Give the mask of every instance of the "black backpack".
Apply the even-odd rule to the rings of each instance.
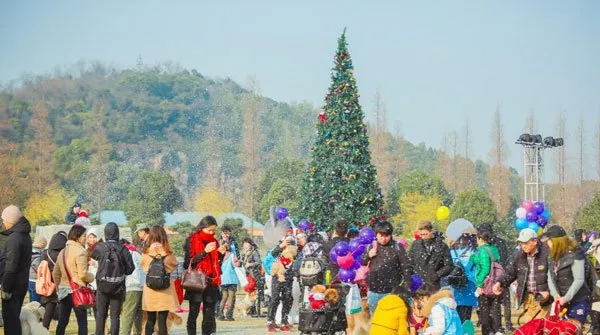
[[[170,274],[166,270],[164,262],[164,258],[167,256],[156,255],[153,258],[149,266],[148,272],[146,276],[146,285],[150,288],[154,290],[162,290],[168,288],[170,285]]]
[[[96,276],[97,286],[97,290],[100,292],[112,295],[121,293],[125,291],[125,264],[120,256],[120,251],[118,247],[122,245],[112,245],[115,243],[109,242],[105,242],[105,245],[108,249],[104,257],[101,258],[98,263],[98,268]]]
[[[466,286],[468,280],[463,266],[459,258],[464,255],[464,251],[463,254],[459,255],[457,259],[454,263],[451,271],[449,275],[447,276],[448,284],[454,287],[460,288]],[[452,250],[456,253],[455,249]]]

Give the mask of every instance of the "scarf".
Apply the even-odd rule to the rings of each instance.
[[[199,270],[205,273],[210,278],[213,285],[220,286],[221,281],[220,277],[221,273],[218,250],[219,244],[213,234],[208,234],[200,230],[192,235],[190,242],[190,262],[192,262],[195,256],[203,252],[207,244],[214,242],[216,243],[216,248],[212,251],[204,256],[196,266],[196,270]]]

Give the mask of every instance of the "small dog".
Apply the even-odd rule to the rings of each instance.
[[[240,317],[246,318],[250,309],[254,304],[256,300],[257,296],[257,293],[258,292],[254,291],[250,293],[246,293],[245,297],[241,301],[237,301],[235,305],[235,311],[237,316]]]
[[[42,322],[45,311],[45,308],[38,302],[30,302],[22,307],[20,314],[20,319],[22,330],[22,335],[50,335],[49,330],[43,327]]]

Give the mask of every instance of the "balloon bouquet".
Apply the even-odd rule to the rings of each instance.
[[[338,242],[331,250],[329,256],[332,262],[336,263],[340,268],[338,275],[341,282],[350,283],[354,282],[356,276],[356,272],[361,266],[361,256],[365,251],[368,245],[372,243],[376,236],[375,232],[370,228],[364,228],[359,232],[359,236],[347,242],[343,241]]]
[[[543,202],[533,202],[529,200],[522,201],[521,207],[516,210],[516,214],[515,227],[520,230],[527,228],[533,229],[536,233],[541,234],[550,219],[551,215],[549,211],[545,207]]]

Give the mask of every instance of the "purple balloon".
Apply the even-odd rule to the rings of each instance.
[[[351,269],[340,269],[339,273],[338,274],[339,278],[342,282],[349,283],[353,282],[356,276],[356,274],[355,270]]]
[[[537,220],[538,216],[533,210],[528,212],[527,211],[526,218],[529,223],[530,222],[535,222]]]
[[[544,204],[541,202],[535,202],[533,206],[532,212],[533,212],[538,215],[541,215],[544,211]]]
[[[329,252],[330,260],[335,264],[337,264],[337,260],[338,256],[336,252],[335,253],[335,249],[331,249],[330,254]]]
[[[375,232],[370,228],[363,228],[359,233],[359,237],[358,237],[361,243],[366,245],[372,243],[376,236]]]
[[[356,250],[361,244],[359,239],[358,237],[356,238],[352,238],[354,239],[350,240],[349,245],[350,249],[352,252]]]
[[[276,212],[276,216],[278,220],[282,220],[286,218],[288,215],[289,214],[287,209],[284,207],[278,207]]]
[[[362,243],[360,246],[353,251],[352,252],[353,255],[356,259],[356,257],[360,257],[365,251],[366,249],[366,245],[362,245]]]
[[[418,290],[424,283],[422,277],[417,274],[413,274],[411,277],[411,291],[414,292]]]
[[[362,265],[360,260],[359,259],[355,259],[355,260],[352,267],[351,268],[351,269],[358,270]]]
[[[540,227],[544,229],[548,222],[548,219],[543,216],[539,215],[537,221],[536,221],[539,226]]]
[[[350,252],[350,248],[348,243],[344,241],[337,242],[333,249],[338,256],[345,256]]]
[[[311,222],[305,219],[304,219],[300,221],[298,225],[298,228],[304,230],[302,231],[306,231],[311,230],[312,226]]]

